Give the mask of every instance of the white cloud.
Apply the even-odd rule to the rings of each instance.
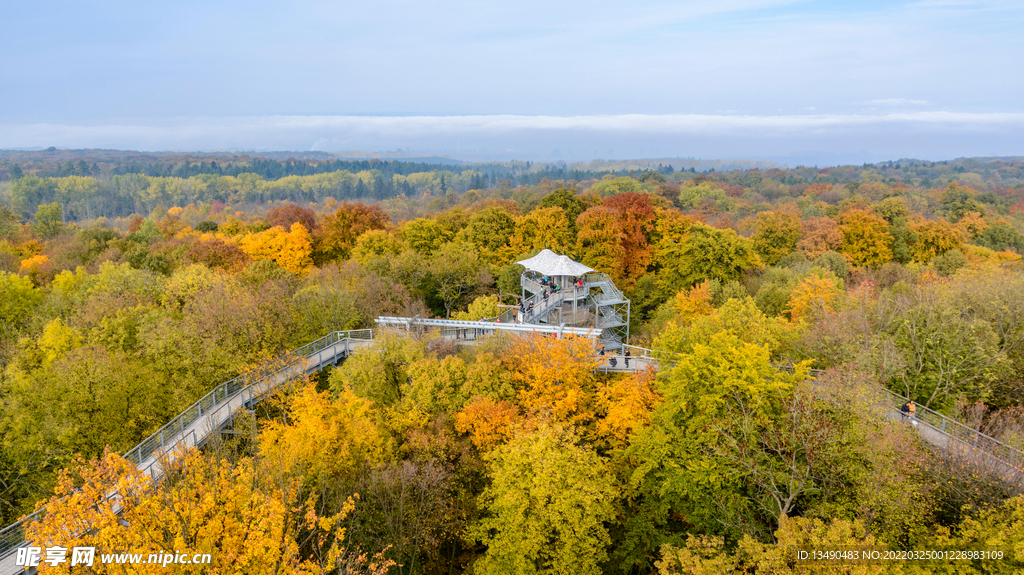
[[[555,135],[566,133],[650,134],[667,135],[763,135],[831,131],[838,134],[852,130],[922,129],[954,132],[985,130],[1018,130],[1024,126],[1024,113],[920,112],[874,114],[730,115],[678,114],[655,115],[647,114],[555,116],[535,115],[391,116],[279,116],[187,119],[176,123],[152,122],[87,125],[57,124],[5,125],[0,130],[0,147],[58,146],[63,147],[109,147],[150,149],[216,149],[227,147],[266,149],[297,141],[307,141],[318,147],[341,138],[357,147],[378,146],[385,142],[399,143],[412,139],[426,142],[459,136],[498,138],[521,133],[540,132]]]
[[[916,106],[928,105],[930,103],[926,100],[920,100],[901,98],[889,98],[887,99],[877,99],[869,101],[868,104],[878,105],[897,106],[913,105]]]
[[[816,156],[801,156],[806,162],[825,163],[836,154],[852,153],[863,162],[907,156],[941,158],[976,155],[1024,155],[1024,113],[924,112],[917,113],[766,115],[712,114],[534,116],[518,115],[414,116],[276,116],[184,119],[173,122],[165,121],[97,124],[0,124],[0,148],[40,147],[210,151],[223,150],[322,150],[326,151],[414,149],[425,154],[442,153],[464,158],[515,159],[548,159],[552,149],[563,150],[563,157],[585,160],[597,157],[662,157],[777,158],[813,150]]]

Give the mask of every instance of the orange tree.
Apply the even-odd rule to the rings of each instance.
[[[515,338],[503,360],[510,372],[513,383],[517,386],[519,403],[529,413],[547,417],[556,422],[583,423],[593,418],[591,403],[597,382],[595,371],[602,361],[594,355],[594,345],[591,339],[570,336],[560,339],[542,336]]]
[[[621,230],[621,262],[619,266],[626,287],[631,287],[636,280],[646,272],[653,259],[653,251],[650,241],[655,225],[655,211],[649,194],[628,192],[606,197],[603,201],[604,206],[615,211],[618,216],[619,226]]]
[[[334,212],[324,217],[323,221],[316,231],[316,251],[313,256],[317,264],[336,259],[344,259],[348,257],[358,237],[367,231],[386,229],[391,223],[390,217],[378,206],[370,206],[359,203],[342,202],[341,206]]]
[[[843,233],[833,219],[824,216],[805,220],[801,225],[801,237],[796,245],[797,249],[804,253],[809,259],[815,259],[827,252],[840,250],[843,242]]]

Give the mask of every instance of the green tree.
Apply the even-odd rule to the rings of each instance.
[[[0,239],[4,239],[12,237],[17,230],[20,223],[20,219],[16,213],[7,206],[3,204],[0,204]]]
[[[630,177],[615,177],[609,175],[602,177],[602,180],[592,186],[591,190],[603,197],[629,192],[640,193],[644,191],[643,185],[636,180]]]
[[[369,350],[355,354],[344,363],[341,368],[331,374],[329,382],[332,391],[337,395],[349,389],[361,397],[372,400],[379,405],[390,405],[400,400],[403,387],[407,382],[409,375],[408,370],[410,365],[426,356],[424,343],[394,335],[386,335],[377,339]]]
[[[970,212],[985,213],[984,206],[974,199],[974,192],[968,188],[960,186],[957,182],[951,182],[942,196],[941,201],[947,217],[952,222],[957,222],[965,215]]]
[[[749,503],[739,494],[744,481],[709,448],[726,444],[715,423],[727,416],[726,399],[741,401],[750,408],[750,417],[770,415],[780,395],[792,389],[803,376],[799,369],[793,374],[777,370],[771,365],[767,348],[742,341],[731,332],[719,332],[702,341],[693,343],[688,352],[679,355],[658,381],[657,391],[665,398],[655,409],[649,426],[642,428],[632,440],[626,454],[637,463],[629,480],[637,503],[627,514],[624,537],[617,559],[624,570],[647,563],[654,550],[663,543],[680,544],[684,528],[672,518],[684,517],[691,528],[709,533],[720,533],[726,530],[720,520],[742,514]],[[659,349],[675,350],[677,343],[658,339],[653,347]]]
[[[457,356],[450,356],[442,359],[424,358],[414,362],[408,367],[409,378],[402,388],[402,405],[398,406],[405,412],[416,410],[419,414],[433,416],[442,412],[452,415],[458,413],[470,398],[465,392],[465,384],[467,376],[467,364]]]
[[[40,338],[39,349],[44,354],[43,365],[29,372],[18,368],[10,370],[5,392],[6,424],[13,435],[8,435],[8,440],[17,440],[19,452],[44,454],[61,460],[77,453],[92,457],[101,455],[107,444],[117,450],[127,449],[158,427],[172,413],[166,400],[167,387],[152,385],[158,379],[149,367],[120,353],[112,353],[98,345],[75,346],[75,341],[57,341],[61,337],[51,329]]]
[[[440,247],[454,238],[454,233],[440,222],[434,219],[424,218],[419,218],[406,223],[401,230],[402,239],[416,252],[423,255],[430,255],[437,251]]]
[[[762,267],[761,262],[749,240],[741,237],[733,230],[721,230],[701,224],[693,224],[680,243],[663,243],[659,256],[662,266],[660,284],[663,290],[673,293],[692,286],[706,279],[716,279],[724,283],[729,281],[738,279],[743,271]]]
[[[52,238],[60,234],[65,228],[65,224],[63,220],[63,209],[61,205],[55,202],[50,204],[40,205],[35,215],[36,224],[34,228],[35,233],[41,237],[47,239]]]
[[[465,244],[450,243],[444,245],[430,261],[430,273],[437,286],[438,294],[444,305],[447,317],[451,317],[453,310],[461,307],[466,299],[486,283],[490,283],[490,276],[486,272],[477,252],[472,246]]]
[[[959,395],[981,400],[989,394],[989,384],[999,376],[1007,366],[1005,354],[999,349],[999,338],[991,324],[964,312],[947,294],[934,287],[924,287],[907,297],[897,299],[898,319],[893,327],[895,344],[905,356],[905,368],[895,377],[894,386],[904,395],[927,407],[942,407]]]
[[[978,241],[979,244],[997,251],[1005,250],[1009,248],[1016,248],[1019,250],[1024,250],[1024,242],[1021,235],[1007,222],[1001,221],[993,224],[985,229]]]
[[[507,211],[499,207],[492,206],[484,209],[470,217],[465,228],[459,232],[458,239],[462,239],[476,246],[488,260],[497,263],[497,255],[501,247],[507,243],[515,228],[515,220]]]
[[[497,448],[486,457],[491,483],[479,498],[487,516],[471,528],[469,536],[487,546],[487,550],[474,566],[474,571],[483,575],[585,575],[601,574],[600,564],[605,560],[610,538],[604,525],[614,517],[614,502],[618,495],[606,463],[596,453],[576,445],[569,437],[547,426],[543,426],[535,432],[518,436],[507,444]]]

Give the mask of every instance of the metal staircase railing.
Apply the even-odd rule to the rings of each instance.
[[[617,288],[608,274],[597,272],[590,272],[584,275],[584,279],[585,287],[594,287],[598,289],[603,297],[598,298],[598,302],[609,302],[607,301],[617,302],[626,301],[624,294]]]

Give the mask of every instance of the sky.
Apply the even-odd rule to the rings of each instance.
[[[9,2],[2,9],[5,33],[0,36],[0,148],[46,147],[200,151],[247,150],[393,151],[407,155],[442,154],[468,159],[586,160],[600,158],[679,157],[774,160],[791,164],[856,163],[908,157],[937,160],[965,156],[1024,155],[1024,2],[996,0],[840,1],[759,0],[588,2],[391,1],[365,2],[270,1],[79,2],[57,0],[45,3]]]

